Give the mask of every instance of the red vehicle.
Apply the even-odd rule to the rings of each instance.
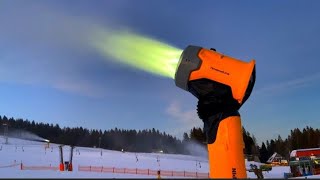
[[[290,160],[289,164],[291,172],[293,176],[294,177],[310,175],[316,175],[320,174],[320,148],[311,148],[309,149],[303,149],[293,150],[290,155]]]

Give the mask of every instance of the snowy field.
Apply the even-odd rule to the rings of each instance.
[[[139,169],[145,169],[167,171],[179,171],[196,172],[202,174],[209,172],[207,157],[202,157],[183,155],[179,155],[156,153],[134,153],[108,150],[104,150],[97,148],[75,147],[73,155],[73,172],[65,171],[36,169],[30,170],[21,170],[21,163],[27,167],[34,166],[41,167],[59,167],[60,162],[58,145],[51,143],[49,148],[45,148],[46,143],[37,142],[11,138],[9,138],[9,144],[4,144],[4,138],[0,136],[0,170],[1,178],[156,178],[156,175],[126,174],[122,173],[102,172],[89,172],[79,171],[79,166],[91,166]],[[284,178],[284,172],[289,172],[289,167],[273,167],[272,171],[263,173],[265,178]],[[63,146],[63,155],[64,161],[69,161],[70,151],[70,146]],[[253,172],[248,172],[248,178],[256,178]],[[252,164],[260,164],[253,162],[246,162],[247,169]],[[165,176],[169,178],[180,178],[182,177],[169,176]],[[319,176],[308,176],[308,178],[319,178]]]

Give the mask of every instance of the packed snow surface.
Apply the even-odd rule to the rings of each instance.
[[[208,159],[204,156],[197,156],[170,154],[158,153],[144,153],[124,152],[96,148],[80,147],[75,147],[73,154],[73,171],[45,170],[20,170],[21,163],[25,166],[50,167],[50,166],[59,168],[60,159],[59,158],[59,145],[51,143],[49,147],[46,147],[47,143],[24,140],[12,138],[9,138],[9,143],[5,144],[4,138],[0,136],[0,173],[2,178],[157,178],[153,175],[130,174],[106,172],[87,172],[78,170],[78,166],[91,166],[139,169],[145,169],[167,171],[184,171],[202,173],[209,173]],[[263,173],[265,178],[283,178],[285,172],[289,172],[290,170],[288,166],[283,166],[279,167],[273,167],[272,171]],[[70,155],[70,146],[63,146],[63,161],[69,161]],[[255,164],[260,165],[261,163],[246,161],[246,166],[249,170],[250,164]],[[249,178],[256,178],[255,174],[251,172],[247,172]],[[308,176],[308,178],[319,178],[319,176]],[[173,178],[182,178],[180,177],[170,177]]]

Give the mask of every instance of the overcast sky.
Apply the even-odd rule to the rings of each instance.
[[[284,139],[290,133],[290,129],[308,126],[319,128],[320,86],[319,56],[320,48],[320,1],[314,0],[305,1],[299,0],[239,1],[223,0],[219,1],[211,0],[188,1],[170,0],[155,1],[145,0],[104,0],[98,1],[66,0],[31,0],[27,1],[9,0],[1,0],[0,6],[0,115],[17,118],[22,118],[47,123],[57,123],[61,126],[95,128],[101,130],[115,128],[136,129],[155,128],[181,138],[183,132],[189,131],[193,126],[202,127],[204,123],[197,117],[196,110],[197,99],[187,92],[176,87],[172,79],[158,76],[110,61],[89,44],[95,28],[126,28],[182,49],[191,44],[209,48],[213,47],[218,51],[244,61],[256,60],[257,79],[252,95],[240,111],[243,125],[248,131],[255,135],[259,142],[276,137],[280,134]]]

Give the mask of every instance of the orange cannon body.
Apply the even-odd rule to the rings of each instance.
[[[232,116],[223,120],[220,124],[217,133],[217,137],[215,142],[207,145],[208,149],[209,159],[210,178],[247,178],[244,156],[243,152],[244,146],[243,142],[241,121],[239,116]]]
[[[243,151],[244,147],[242,132],[241,119],[238,111],[249,97],[253,89],[255,81],[255,59],[249,62],[245,62],[220,53],[213,49],[207,49],[196,46],[188,46],[183,52],[180,57],[179,63],[176,70],[175,79],[175,84],[182,89],[188,91],[198,98],[198,102],[197,109],[199,118],[204,122],[204,131],[206,135],[209,158],[210,178],[247,178]]]

